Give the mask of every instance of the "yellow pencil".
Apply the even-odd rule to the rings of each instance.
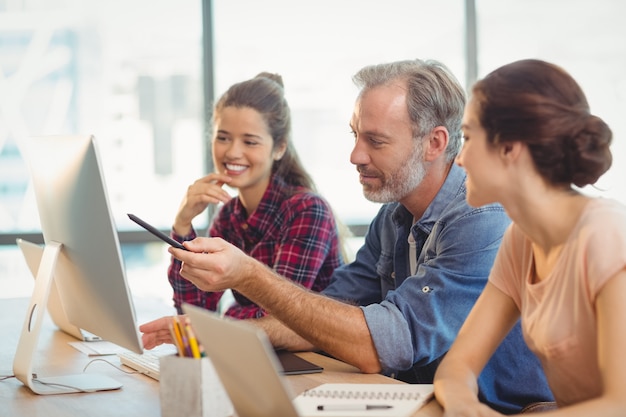
[[[190,324],[188,323],[187,322],[185,329],[187,333],[189,344],[191,348],[193,358],[200,358],[201,356],[199,346],[197,340]]]
[[[183,342],[181,329],[180,324],[177,317],[175,315],[170,326],[170,330],[173,334],[173,339],[178,351],[180,357],[185,357],[185,352]]]

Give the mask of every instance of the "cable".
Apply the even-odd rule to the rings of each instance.
[[[36,378],[31,381],[47,386],[56,386],[64,388],[67,388],[77,392],[81,392],[85,393],[89,392],[93,392],[94,391],[86,390],[77,387],[59,383],[45,382]]]
[[[127,374],[141,374],[140,372],[136,371],[128,371],[120,366],[117,365],[104,359],[98,358],[96,358],[87,363],[83,369],[83,374],[89,366],[93,363],[98,361],[103,362],[113,367],[118,370]]]
[[[6,374],[4,375],[0,375],[0,382],[3,381],[13,378],[16,378],[16,375],[12,374]],[[32,376],[33,378],[37,378],[37,374],[33,373]]]

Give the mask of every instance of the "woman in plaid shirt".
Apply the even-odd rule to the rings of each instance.
[[[316,193],[314,183],[301,164],[291,141],[291,117],[280,74],[262,73],[251,79],[231,86],[216,103],[213,116],[212,154],[216,172],[200,178],[189,187],[176,216],[171,234],[174,239],[180,242],[194,239],[197,235],[192,225],[193,218],[205,210],[209,204],[224,203],[212,223],[209,232],[210,236],[223,238],[284,276],[314,291],[319,291],[327,286],[333,270],[343,263],[337,224],[328,203]],[[223,292],[203,292],[179,275],[181,262],[173,258],[167,273],[174,292],[174,305],[180,315],[183,301],[216,311]],[[261,317],[266,314],[260,307],[234,291],[235,302],[225,310],[224,315],[241,319]],[[223,185],[238,189],[238,196],[233,198],[223,189]]]

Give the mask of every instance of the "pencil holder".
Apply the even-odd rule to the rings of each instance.
[[[186,357],[172,356],[165,356],[160,359],[160,391],[161,417],[229,417],[234,415],[234,408],[209,358],[204,357],[199,359]]]

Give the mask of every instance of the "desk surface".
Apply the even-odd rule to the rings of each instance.
[[[2,401],[1,416],[40,416],[52,417],[81,416],[112,417],[125,416],[160,417],[159,383],[151,378],[138,374],[126,374],[104,362],[98,361],[89,365],[85,371],[106,374],[122,383],[123,387],[118,390],[84,394],[36,395],[15,378],[0,381],[0,397]],[[70,346],[68,342],[75,339],[55,329],[50,321],[42,330],[37,350],[38,356],[33,370],[43,376],[82,373],[84,368],[92,359]],[[360,373],[356,368],[336,360],[310,352],[298,354],[306,359],[324,367],[324,372],[315,374],[287,376],[287,380],[291,385],[296,394],[326,382],[376,383],[398,383],[398,381],[379,375],[368,375]],[[27,299],[0,299],[0,375],[11,375],[13,359],[28,303]],[[416,413],[414,417],[439,417],[443,414],[436,401],[432,401]],[[105,356],[106,361],[120,365],[116,356]]]

